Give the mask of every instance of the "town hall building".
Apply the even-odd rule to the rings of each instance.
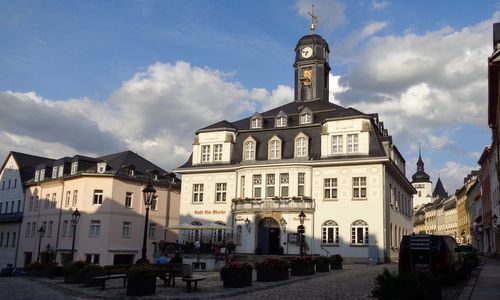
[[[176,170],[182,177],[180,222],[194,225],[221,224],[233,230],[193,230],[180,232],[180,241],[223,242],[233,241],[236,245],[235,253],[298,255],[300,251],[299,214],[304,212],[303,225],[305,232],[305,253],[320,255],[342,254],[345,260],[363,262],[384,262],[397,258],[399,242],[402,236],[413,231],[413,211],[412,194],[417,192],[405,176],[405,161],[377,114],[367,114],[350,107],[343,107],[329,102],[329,45],[323,38],[313,32],[300,38],[295,48],[294,81],[294,98],[287,104],[232,122],[223,120],[197,130],[194,136],[192,154],[186,163]]]

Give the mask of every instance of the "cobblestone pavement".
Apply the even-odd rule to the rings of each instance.
[[[224,299],[237,298],[242,300],[271,299],[371,299],[370,295],[374,285],[374,278],[386,268],[390,271],[396,271],[398,265],[388,264],[372,266],[356,264],[352,265],[344,265],[344,270],[333,270],[327,273],[317,273],[311,276],[299,277],[292,277],[288,280],[279,282],[253,282],[253,286],[246,288],[223,288],[218,272],[202,273],[209,278],[199,283],[199,291],[187,293],[185,283],[177,278],[175,287],[164,287],[162,281],[158,280],[156,295],[151,297],[143,297],[139,299]],[[80,285],[71,285],[62,283],[62,279],[20,278],[0,278],[0,288],[2,299],[12,300],[23,299],[35,300],[40,299],[133,299],[126,296],[126,290],[122,285],[121,279],[107,281],[105,290],[95,287],[84,287]],[[456,288],[450,292],[442,292],[445,299],[455,299]]]

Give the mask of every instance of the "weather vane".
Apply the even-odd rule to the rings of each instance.
[[[314,3],[312,6],[312,13],[310,12],[308,12],[312,19],[310,26],[311,33],[312,32],[315,30],[316,26],[316,25],[319,21],[319,17],[318,16],[314,14]]]

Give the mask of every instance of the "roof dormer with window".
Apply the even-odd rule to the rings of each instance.
[[[287,115],[282,111],[281,111],[276,115],[275,120],[275,127],[279,128],[280,127],[286,127],[287,125]]]
[[[231,153],[232,153],[236,136],[235,132],[224,130],[216,131],[218,130],[205,130],[198,133],[193,144],[193,164],[222,164],[230,162]]]
[[[307,107],[303,109],[299,116],[299,121],[300,125],[309,124],[313,123],[313,116],[312,111],[308,108]]]
[[[263,120],[262,116],[258,113],[255,113],[250,119],[250,129],[262,129],[263,127]]]
[[[323,124],[321,140],[321,157],[339,156],[368,155],[369,151],[370,129],[370,121],[363,118],[354,118],[352,119],[342,119],[328,120]]]

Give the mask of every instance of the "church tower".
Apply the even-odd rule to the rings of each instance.
[[[295,48],[296,55],[294,64],[295,78],[295,101],[303,102],[304,101],[313,101],[318,100],[328,102],[329,94],[329,73],[331,69],[328,60],[330,50],[328,44],[321,36],[314,33],[315,25],[317,18],[313,13],[311,16],[313,20],[310,26],[311,33],[302,37],[298,42]]]
[[[416,173],[412,177],[412,184],[418,193],[413,195],[413,206],[415,207],[420,206],[424,204],[432,202],[432,183],[430,180],[430,176],[425,172],[424,167],[424,163],[421,157],[421,151],[419,148],[419,157],[417,163],[417,169]]]

